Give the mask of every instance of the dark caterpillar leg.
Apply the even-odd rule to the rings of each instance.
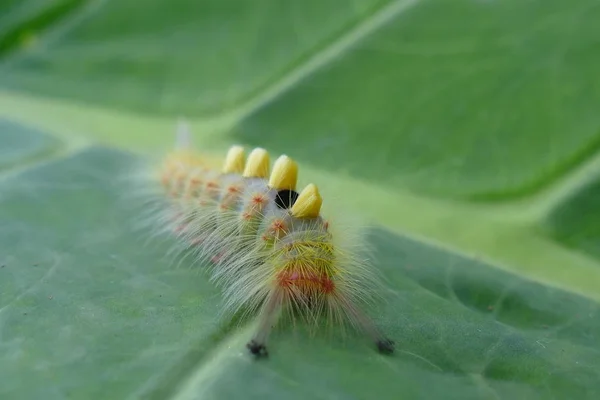
[[[377,340],[376,344],[378,349],[380,353],[385,354],[392,354],[394,351],[395,346],[395,342],[391,340],[386,338],[382,338],[382,339]]]
[[[268,352],[266,346],[266,342],[269,336],[272,327],[277,321],[282,305],[284,293],[283,291],[278,289],[268,297],[261,310],[259,326],[254,338],[245,346],[250,350],[250,353],[258,358],[261,357],[268,357]]]
[[[361,327],[363,331],[367,333],[375,343],[379,352],[383,354],[391,354],[394,352],[395,342],[385,337],[375,325],[371,319],[369,318],[359,309],[346,298],[339,295],[332,300],[339,303],[340,306],[346,311],[347,315],[353,319]]]
[[[250,353],[258,358],[264,357],[268,357],[268,352],[266,346],[254,340],[251,340],[246,346],[250,351]]]

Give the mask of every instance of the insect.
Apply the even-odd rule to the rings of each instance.
[[[219,172],[207,166],[191,147],[188,133],[184,131],[178,134],[178,149],[167,156],[158,172],[158,178],[167,202],[162,224],[188,246],[194,248],[200,257],[210,261],[210,279],[222,288],[225,309],[233,314],[242,311],[246,315],[257,315],[257,328],[247,344],[248,351],[257,356],[268,356],[267,343],[273,326],[277,324],[283,314],[304,319],[312,327],[317,329],[324,319],[331,324],[343,326],[349,325],[367,334],[381,353],[393,353],[395,343],[383,335],[373,322],[362,310],[376,294],[378,283],[370,265],[362,256],[355,243],[348,243],[343,240],[344,235],[321,215],[322,199],[317,185],[311,183],[297,193],[298,164],[285,154],[275,161],[271,171],[268,151],[257,147],[246,156],[244,148],[232,145]]]

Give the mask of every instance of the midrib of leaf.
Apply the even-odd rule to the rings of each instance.
[[[319,51],[311,55],[302,63],[279,79],[272,82],[254,97],[234,109],[210,118],[208,122],[214,119],[214,124],[222,124],[227,120],[231,127],[289,90],[302,80],[329,63],[349,49],[362,39],[394,19],[400,14],[421,2],[423,0],[395,0],[383,6],[344,34]]]
[[[243,329],[240,329],[228,334],[220,343],[216,348],[199,361],[196,367],[189,371],[190,373],[184,377],[179,377],[177,384],[167,398],[174,400],[189,400],[203,398],[205,395],[210,394],[211,386],[211,378],[227,373],[227,359],[229,354],[229,349],[244,349],[248,338],[251,334],[252,330],[252,326],[248,326]],[[164,398],[164,393],[159,398],[152,390],[142,395],[145,398],[155,399]]]
[[[39,167],[40,165],[49,163],[68,156],[82,149],[82,147],[78,144],[68,144],[70,145],[62,146],[50,147],[41,152],[37,153],[30,157],[26,157],[15,163],[13,163],[8,167],[0,168],[0,180],[9,176],[18,174],[28,169]]]
[[[10,176],[22,173],[26,170],[36,168],[49,163],[62,159],[82,150],[92,144],[90,140],[84,136],[78,135],[70,135],[63,132],[59,135],[63,140],[56,144],[45,148],[41,151],[33,154],[30,156],[22,158],[16,162],[11,163],[10,166],[0,167],[0,180]],[[27,122],[18,122],[22,125],[27,125]],[[43,130],[41,126],[36,127]]]
[[[472,373],[468,375],[476,385],[481,388],[482,392],[488,395],[482,398],[493,400],[498,400],[501,398],[496,391],[487,383],[483,377],[479,374]]]

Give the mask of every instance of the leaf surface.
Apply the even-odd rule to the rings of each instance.
[[[596,48],[598,5],[594,0],[477,2],[473,0],[311,1],[285,8],[276,2],[147,1],[142,8],[134,0],[29,1],[0,4],[0,289],[0,397],[12,398],[289,399],[323,398],[530,399],[564,398],[593,399],[599,396],[600,272],[597,197],[600,162],[597,154],[600,126],[595,106],[599,101],[594,75],[600,61]],[[189,114],[197,145],[211,157],[221,157],[225,147],[235,142],[260,145],[299,159],[301,184],[318,183],[328,212],[366,219],[376,225],[366,230],[376,250],[376,266],[386,279],[385,303],[369,311],[399,347],[391,358],[377,354],[365,338],[332,331],[310,337],[303,326],[283,327],[274,334],[270,360],[254,362],[243,347],[253,331],[221,314],[220,295],[207,281],[201,266],[171,254],[172,239],[148,241],[148,233],[132,229],[131,223],[144,211],[127,202],[132,187],[121,178],[139,161],[139,154],[169,149],[178,115]]]

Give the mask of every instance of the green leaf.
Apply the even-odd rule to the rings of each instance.
[[[264,141],[264,129],[282,133],[269,138],[270,146],[279,151],[289,151],[291,138],[302,137],[306,144],[298,148],[297,155],[327,170],[345,170],[354,176],[441,197],[503,197],[530,192],[555,179],[558,175],[600,148],[600,117],[594,105],[600,102],[600,90],[589,88],[600,65],[600,56],[593,50],[600,28],[580,29],[576,26],[590,26],[600,18],[600,9],[595,1],[518,1],[484,2],[468,0],[453,1],[428,1],[405,12],[399,12],[376,31],[359,39],[335,59],[293,88],[240,123],[238,137],[253,144]],[[338,160],[350,157],[354,161],[341,167]]]
[[[214,112],[239,103],[263,88],[275,77],[283,74],[314,51],[370,13],[383,0],[313,0],[292,5],[273,0],[224,2],[220,0],[206,0],[200,3],[190,0],[179,0],[171,5],[163,0],[146,0],[142,7],[137,0],[101,1],[62,0],[62,2],[79,3],[79,8],[65,11],[60,25],[51,34],[59,38],[49,51],[44,48],[29,48],[2,67],[0,82],[5,86],[53,96],[61,96],[96,102],[112,108],[127,107],[148,111],[187,113]],[[69,35],[60,35],[63,28],[69,29]],[[94,19],[86,18],[93,13]]]
[[[2,324],[0,372],[4,378],[0,392],[4,398],[122,398],[141,390],[183,353],[193,348],[199,337],[209,337],[215,328],[214,291],[206,281],[189,269],[175,269],[164,256],[167,246],[144,246],[144,241],[126,228],[127,214],[118,208],[120,196],[127,187],[116,184],[115,177],[127,163],[128,157],[118,152],[93,148],[58,161],[45,168],[36,168],[8,179],[1,186],[2,198],[0,216],[2,227],[0,236],[3,250],[0,284],[0,319]]]
[[[271,360],[256,363],[244,352],[249,330],[229,328],[227,319],[219,319],[219,296],[196,268],[176,268],[165,254],[170,243],[147,247],[143,236],[127,228],[130,207],[120,201],[129,187],[115,177],[131,165],[130,155],[94,146],[43,168],[35,168],[3,181],[1,188],[2,198],[0,217],[3,223],[0,239],[7,251],[3,256],[0,284],[3,352],[0,372],[6,382],[0,390],[6,397],[85,398],[169,397],[258,398],[265,394],[270,398],[308,398],[352,395],[361,398],[397,398],[397,393],[434,398],[510,397],[545,398],[552,396],[584,397],[592,390],[598,390],[600,354],[596,339],[600,333],[600,316],[597,303],[556,289],[552,289],[497,270],[477,260],[468,259],[383,230],[374,231],[371,239],[377,246],[378,264],[389,286],[388,303],[380,310],[378,320],[389,335],[398,341],[398,354],[392,357],[377,355],[362,337],[352,336],[341,342],[323,334],[311,339],[306,332],[283,329],[275,335]]]
[[[598,204],[600,204],[600,181],[596,178],[579,188],[579,190],[566,199],[554,209],[544,222],[543,226],[548,234],[567,245],[596,257],[600,257],[600,214],[598,211]]]
[[[51,136],[35,131],[30,130],[9,121],[0,119],[0,132],[2,132],[2,140],[0,150],[0,170],[6,168],[15,167],[21,164],[35,161],[36,159],[46,157],[58,148],[59,142]]]
[[[474,0],[306,1],[284,6],[279,2],[145,1],[143,7],[133,0],[11,0],[0,3],[0,249],[0,398],[134,398],[167,399],[207,398],[290,399],[323,398],[396,399],[597,398],[600,393],[600,311],[600,261],[597,205],[600,123],[595,107],[600,93],[594,83],[600,60],[597,50],[599,8],[594,0],[478,1]],[[143,211],[126,202],[132,188],[120,177],[139,161],[138,152],[163,152],[171,146],[176,117],[189,114],[197,145],[209,157],[221,157],[226,146],[238,141],[286,153],[299,160],[301,183],[318,183],[327,208],[376,223],[368,232],[388,288],[381,306],[369,311],[399,348],[393,357],[380,356],[363,336],[323,332],[312,338],[303,326],[281,328],[274,334],[270,359],[257,362],[249,357],[244,346],[253,329],[221,314],[221,296],[191,259],[171,255],[172,238],[148,242],[148,233],[134,230],[131,224]]]

